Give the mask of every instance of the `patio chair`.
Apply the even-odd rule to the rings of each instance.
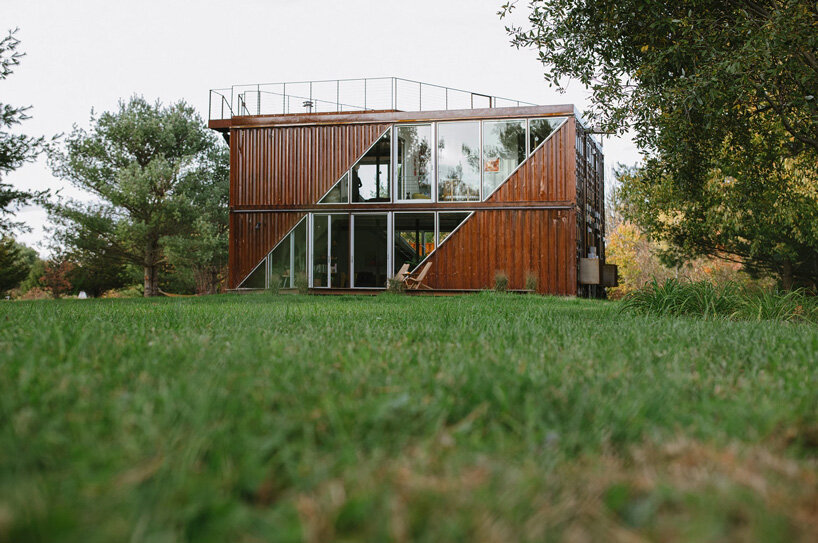
[[[431,287],[423,283],[423,281],[428,273],[432,263],[428,261],[418,272],[407,275],[404,281],[408,290],[416,290],[421,288],[431,290]]]
[[[404,263],[397,273],[394,275],[394,281],[401,282],[405,281],[409,268],[409,263]]]

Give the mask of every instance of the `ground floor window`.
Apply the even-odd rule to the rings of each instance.
[[[393,276],[405,266],[408,271],[413,271],[427,259],[453,231],[471,215],[472,211],[430,212],[308,213],[243,280],[238,288],[256,289],[273,288],[295,289],[301,276],[311,288],[385,288],[388,278]]]

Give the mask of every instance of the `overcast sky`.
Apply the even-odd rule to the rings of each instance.
[[[137,94],[167,102],[183,99],[195,106],[206,120],[209,89],[248,83],[395,76],[542,104],[573,103],[584,109],[587,94],[579,84],[572,84],[564,95],[543,83],[543,69],[534,52],[514,50],[496,12],[503,0],[246,0],[140,0],[3,0],[1,32],[19,26],[20,50],[26,54],[16,72],[0,84],[0,103],[34,106],[21,130],[26,134],[50,136],[70,131],[73,124],[87,126],[91,108],[99,112],[115,108],[118,100]],[[43,159],[8,175],[7,181],[22,189],[61,189],[64,195],[83,197],[76,189],[53,177]],[[46,213],[38,208],[30,207],[17,214],[33,231],[16,237],[47,255]],[[603,140],[607,170],[617,163],[634,164],[640,157],[628,139],[610,138]]]

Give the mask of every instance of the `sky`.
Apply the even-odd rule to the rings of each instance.
[[[166,103],[184,100],[195,107],[206,121],[209,89],[237,84],[394,76],[541,104],[574,104],[581,110],[587,106],[588,93],[579,83],[569,83],[563,95],[543,82],[544,69],[533,51],[513,48],[497,11],[504,0],[303,0],[140,0],[2,0],[0,33],[18,27],[19,51],[26,53],[16,71],[0,84],[0,102],[16,106],[31,105],[30,117],[17,131],[36,136],[69,133],[73,125],[88,127],[90,113],[116,109],[118,101],[136,94]],[[44,157],[9,174],[4,180],[21,189],[52,189],[67,197],[87,199],[87,195],[52,175]],[[16,218],[32,229],[15,237],[46,256],[49,252],[48,217],[43,209],[31,205],[19,211]],[[635,164],[640,157],[630,138],[603,138],[607,186],[611,184],[614,164]],[[523,1],[517,16],[525,15]]]

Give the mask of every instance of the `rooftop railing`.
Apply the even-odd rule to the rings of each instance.
[[[349,79],[240,85],[210,91],[209,110],[209,120],[229,119],[234,116],[386,110],[419,111],[505,107],[536,105],[531,103],[394,77],[382,78]]]

